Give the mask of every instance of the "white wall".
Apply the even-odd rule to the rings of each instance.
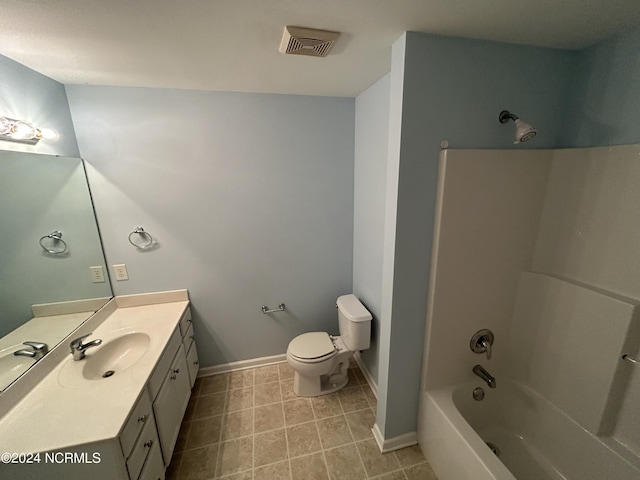
[[[86,160],[109,265],[126,263],[131,280],[113,283],[116,295],[187,287],[193,305],[195,330],[202,366],[284,353],[291,338],[305,331],[321,330],[337,333],[336,297],[352,291],[354,110],[354,99],[80,86],[66,86],[81,153]],[[127,240],[128,234],[139,224],[159,242],[156,249],[138,252]],[[283,301],[288,309],[284,313],[262,315],[262,304],[274,308]]]
[[[353,253],[353,292],[366,306],[373,316],[371,346],[368,350],[362,352],[361,359],[372,378],[377,381],[378,372],[382,283],[382,264],[384,241],[384,220],[388,147],[390,76],[386,75],[357,97],[355,103],[355,158],[354,181],[354,230]]]
[[[548,150],[536,151],[448,150],[442,152],[441,159],[435,247],[433,256],[427,324],[429,341],[423,374],[425,388],[434,388],[474,380],[472,369],[475,364],[481,364],[496,377],[500,378],[498,367],[505,361],[509,345],[509,331],[520,273],[530,268],[551,158]],[[469,345],[472,335],[485,327],[495,334],[492,359],[487,360],[485,355],[472,352]]]

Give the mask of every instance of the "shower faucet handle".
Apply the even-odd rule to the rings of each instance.
[[[492,332],[488,329],[482,329],[474,334],[470,342],[470,347],[473,352],[479,354],[486,353],[488,361],[491,357],[492,353],[492,347],[494,340],[494,336]]]

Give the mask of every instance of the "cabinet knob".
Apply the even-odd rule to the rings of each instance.
[[[174,369],[173,372],[174,374],[178,374],[180,371],[179,367],[178,369]]]
[[[199,365],[199,361],[194,361],[193,364],[195,365]]]
[[[153,444],[153,440],[148,440],[150,441],[145,442],[143,445],[148,448],[152,448],[151,447]]]
[[[177,379],[177,375],[172,375],[170,378],[171,380],[175,380]]]
[[[145,422],[148,417],[148,416],[149,415],[145,414],[143,415],[138,418],[138,422],[143,423]]]

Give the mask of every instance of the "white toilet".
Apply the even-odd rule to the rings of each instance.
[[[293,388],[296,395],[306,397],[313,397],[335,392],[347,384],[349,360],[356,351],[368,349],[370,345],[371,319],[371,314],[353,294],[339,296],[337,303],[340,336],[332,336],[325,332],[312,332],[303,334],[296,337],[289,343],[286,354],[288,363],[295,370]]]

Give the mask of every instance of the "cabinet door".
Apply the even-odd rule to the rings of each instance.
[[[169,464],[178,435],[183,417],[189,401],[191,390],[185,354],[181,343],[173,362],[153,404],[157,427],[165,466]]]
[[[152,447],[138,480],[165,480],[165,470],[159,444],[157,443]]]
[[[197,352],[196,345],[195,341],[192,341],[187,354],[187,362],[190,381],[191,389],[194,386],[199,368],[199,364]]]

